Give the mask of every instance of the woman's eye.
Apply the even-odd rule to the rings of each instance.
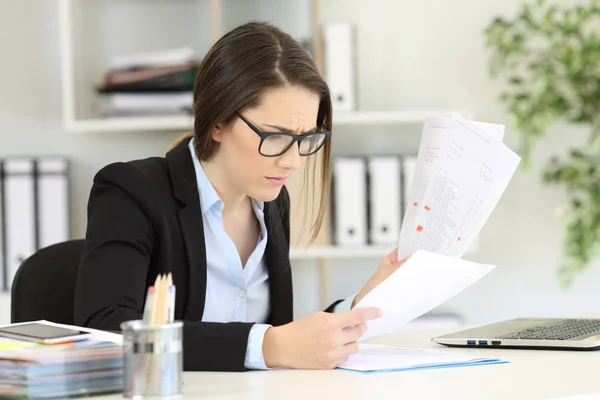
[[[286,136],[278,135],[271,135],[266,138],[267,141],[281,141]]]

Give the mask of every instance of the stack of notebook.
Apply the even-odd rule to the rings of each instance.
[[[89,340],[61,345],[47,345],[29,344],[2,338],[0,342],[0,398],[62,398],[73,396],[88,395],[121,391],[123,387],[123,359],[122,346],[116,343],[94,340]]]
[[[97,90],[105,100],[103,110],[104,117],[160,116],[190,115],[193,102],[193,85],[196,71],[199,64],[194,50],[186,47],[161,51],[126,55],[114,57],[110,60],[109,69],[104,75],[102,84]]]

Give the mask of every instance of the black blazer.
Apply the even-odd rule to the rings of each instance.
[[[248,336],[253,323],[217,323],[201,322],[205,305],[207,267],[203,225],[196,177],[187,139],[168,153],[165,158],[152,158],[108,165],[95,176],[88,204],[88,223],[84,250],[77,278],[74,317],[77,325],[105,330],[120,331],[120,323],[130,320],[141,319],[147,288],[153,284],[158,274],[171,272],[176,288],[175,318],[184,322],[183,332],[184,370],[245,371],[244,365]],[[289,219],[290,201],[287,191],[284,187],[277,199],[264,205],[265,222],[268,232],[265,259],[268,268],[271,305],[268,323],[277,326],[291,322],[293,318],[292,277],[289,258]],[[331,313],[337,301],[326,310]]]

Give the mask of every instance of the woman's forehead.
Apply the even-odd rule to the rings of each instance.
[[[257,121],[262,124],[276,126],[294,130],[299,127],[308,128],[314,128],[318,112],[320,97],[315,93],[301,87],[295,86],[288,86],[280,88],[275,88],[266,90],[262,93],[260,105],[249,111],[248,116],[255,116]]]

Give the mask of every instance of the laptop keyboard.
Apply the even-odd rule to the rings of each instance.
[[[588,336],[600,333],[600,320],[568,319],[554,324],[535,327],[521,331],[515,332],[505,336],[501,336],[501,338],[510,339],[526,339],[549,340],[567,340],[581,336]]]

